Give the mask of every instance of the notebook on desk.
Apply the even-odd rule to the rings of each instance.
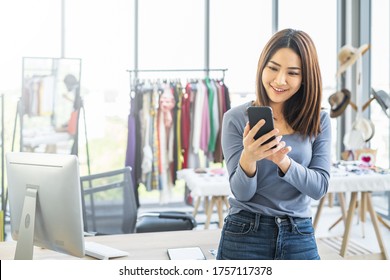
[[[108,246],[93,242],[85,242],[85,254],[89,256],[93,257],[97,259],[104,260],[112,259],[113,258],[124,257],[129,255],[128,252],[124,251]]]
[[[206,258],[203,253],[201,249],[198,247],[188,247],[186,248],[172,248],[167,250],[170,260],[206,260]]]

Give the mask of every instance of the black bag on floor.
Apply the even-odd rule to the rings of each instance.
[[[195,228],[197,224],[196,221],[192,215],[184,212],[167,211],[165,212],[148,212],[140,215],[137,221],[136,228],[136,233],[151,232],[169,231],[186,230],[191,230]]]

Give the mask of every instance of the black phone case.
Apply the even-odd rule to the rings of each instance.
[[[259,120],[264,119],[265,123],[259,130],[256,134],[254,138],[255,139],[257,139],[274,129],[274,125],[273,118],[272,108],[267,106],[250,106],[252,107],[248,107],[247,112],[248,112],[249,124],[251,128],[256,125],[256,124]],[[275,135],[265,142],[264,141],[263,145],[275,139]]]

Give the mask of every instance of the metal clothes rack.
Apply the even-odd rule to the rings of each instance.
[[[129,71],[130,77],[130,88],[131,92],[133,90],[133,86],[135,82],[138,77],[138,73],[143,72],[204,72],[206,77],[207,76],[208,76],[210,71],[211,72],[222,72],[222,80],[224,80],[225,76],[225,72],[229,70],[226,68],[219,68],[221,69],[215,68],[206,68],[202,69],[135,69],[127,70],[128,73]],[[133,74],[135,74],[134,78]]]
[[[138,78],[138,73],[142,72],[149,73],[161,73],[172,72],[170,73],[179,72],[203,72],[205,77],[208,77],[210,72],[222,72],[222,79],[220,80],[224,81],[225,77],[225,72],[229,70],[226,68],[211,68],[193,69],[189,68],[191,69],[135,69],[127,70],[128,73],[129,71],[130,79],[130,96],[132,97],[135,92],[135,88],[134,87],[137,83]],[[186,190],[184,195],[185,199],[185,201],[188,194],[188,189],[186,186]]]

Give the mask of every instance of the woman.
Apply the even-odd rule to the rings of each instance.
[[[330,119],[328,113],[321,111],[322,85],[321,76],[316,50],[312,40],[305,32],[289,29],[285,29],[275,33],[262,51],[258,64],[256,87],[257,100],[230,109],[224,116],[222,131],[222,147],[227,166],[231,188],[234,198],[230,198],[230,208],[221,235],[217,259],[320,259],[317,248],[312,224],[310,206],[311,199],[318,200],[327,193],[331,161],[330,151],[331,135]],[[253,137],[264,123],[262,119],[250,130],[247,112],[248,106],[270,106],[273,111],[275,129],[256,140]],[[277,137],[266,145],[261,144],[273,136]]]

